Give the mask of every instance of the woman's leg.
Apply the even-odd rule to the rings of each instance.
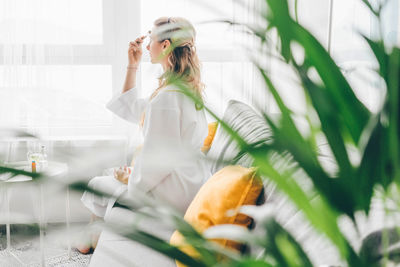
[[[91,221],[91,223],[97,221],[101,220],[104,218],[96,216],[94,213],[91,213],[90,223]]]
[[[96,248],[101,231],[97,230],[92,230],[91,232],[90,230],[91,236],[91,248],[94,250]],[[101,217],[99,217],[92,213],[91,216],[90,223],[95,223],[97,221],[101,221],[104,219]]]
[[[103,220],[106,213],[110,198],[106,197],[98,196],[92,193],[85,191],[81,199],[82,203],[91,211],[90,221],[89,226],[97,221]],[[103,192],[108,195],[114,195],[114,193],[121,190],[121,186],[126,186],[117,180],[112,176],[100,176],[92,178],[90,181],[88,186],[98,191]],[[88,253],[97,246],[97,242],[101,232],[91,229],[90,235],[85,234],[84,237],[85,241],[76,247],[81,253],[86,254]]]
[[[105,194],[109,196],[113,195],[117,192],[121,190],[121,187],[127,187],[112,176],[99,176],[91,179],[88,185],[91,188],[97,191],[103,192]],[[81,199],[82,203],[97,217],[104,218],[110,198],[105,196],[99,196],[92,193],[85,191]]]
[[[82,235],[81,241],[76,246],[79,252],[83,254],[87,254],[91,252],[96,248],[98,240],[100,235],[100,231],[96,231],[93,229],[89,229],[89,231],[85,230],[83,234]],[[98,221],[102,221],[104,219],[101,217],[99,217],[92,213],[91,212],[90,221],[88,227],[92,224]]]

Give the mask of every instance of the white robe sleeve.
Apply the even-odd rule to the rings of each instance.
[[[145,193],[150,191],[172,174],[175,168],[179,165],[181,155],[181,150],[180,109],[175,104],[174,93],[166,92],[154,99],[156,103],[152,103],[146,112],[146,120],[144,130],[144,142],[142,150],[135,162],[134,168],[128,183],[128,190],[132,192],[139,190]]]
[[[137,97],[137,88],[132,88],[126,92],[116,96],[107,104],[107,108],[115,114],[123,119],[136,124],[140,123],[141,117],[148,103],[148,99],[142,98]]]

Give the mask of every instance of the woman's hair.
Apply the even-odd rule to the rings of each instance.
[[[172,79],[176,78],[185,83],[188,87],[194,91],[195,95],[202,100],[203,96],[204,85],[201,81],[201,74],[200,72],[201,66],[196,52],[195,43],[196,32],[192,24],[186,19],[178,17],[161,17],[154,22],[154,33],[158,42],[162,42],[166,40],[170,41],[171,45],[165,56],[168,56],[168,68],[159,78],[159,86],[152,95],[151,98],[155,97],[162,88],[171,83]]]

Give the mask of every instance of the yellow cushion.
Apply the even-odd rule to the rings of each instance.
[[[250,217],[246,215],[237,213],[242,205],[255,205],[260,194],[262,192],[263,186],[261,179],[257,176],[255,168],[247,168],[239,166],[227,166],[219,171],[210,178],[201,188],[188,208],[184,217],[184,219],[188,222],[198,231],[202,233],[208,228],[212,226],[224,224],[233,224],[245,227],[249,227],[252,221]],[[192,247],[186,245],[180,233],[175,231],[171,238],[170,243],[174,245],[179,246],[181,250],[194,257],[198,256],[196,252]],[[236,250],[240,250],[242,245],[236,242],[218,239],[213,241],[218,243],[226,248],[230,248]],[[177,266],[183,266],[178,261]]]
[[[218,122],[213,122],[208,124],[208,135],[205,139],[203,145],[203,146],[201,149],[202,152],[205,153],[209,151],[210,149],[215,136],[218,125]]]

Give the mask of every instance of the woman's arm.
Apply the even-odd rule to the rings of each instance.
[[[125,81],[122,92],[123,93],[136,86],[136,73],[142,57],[142,47],[143,41],[146,36],[144,36],[137,38],[134,42],[130,42],[128,52],[128,61],[129,63],[127,67],[127,71]]]
[[[137,89],[131,89],[121,94],[116,96],[111,100],[110,100],[106,106],[111,111],[116,115],[123,119],[133,123],[138,124],[141,122],[142,115],[145,109],[149,102],[148,98],[139,98],[138,95]]]
[[[113,112],[118,116],[124,119],[134,123],[140,123],[143,112],[148,102],[148,99],[144,99],[138,98],[138,94],[137,90],[132,90],[136,85],[136,74],[141,58],[142,54],[142,50],[141,46],[145,37],[145,35],[136,39],[135,42],[130,42],[128,52],[128,63],[126,76],[124,85],[122,90],[122,94],[115,97],[107,104],[107,108]]]
[[[136,86],[136,77],[137,67],[131,67],[128,65],[126,74],[125,81],[123,88],[122,93],[124,93],[133,88]]]

